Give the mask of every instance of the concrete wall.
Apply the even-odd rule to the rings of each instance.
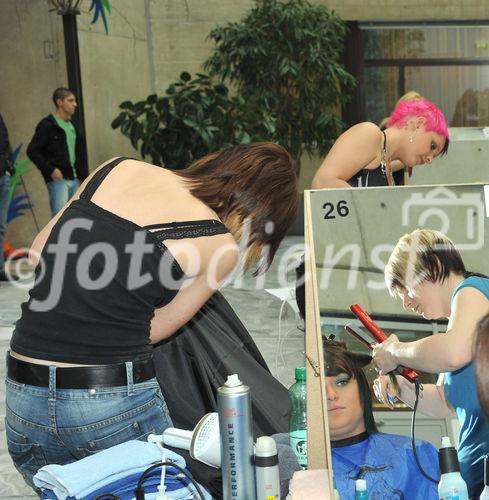
[[[489,3],[485,0],[466,0],[462,2],[458,0],[321,0],[316,2],[325,5],[329,8],[335,10],[344,20],[351,20],[368,21],[372,20],[379,21],[383,20],[390,21],[407,21],[411,20],[428,21],[489,19]]]
[[[87,0],[83,2],[84,11],[77,17],[78,32],[88,151],[90,169],[93,169],[101,163],[114,156],[139,156],[128,140],[117,130],[113,130],[110,125],[119,112],[118,105],[125,100],[139,100],[145,98],[150,92],[150,65],[145,4],[144,0],[119,0],[111,2],[113,9],[109,19],[109,35],[106,35],[102,22],[91,24],[92,14],[86,12],[90,4]]]
[[[1,5],[0,28],[0,111],[8,128],[10,141],[13,148],[23,143],[21,158],[25,158],[25,150],[38,120],[52,111],[51,94],[55,88],[65,83],[66,70],[62,26],[57,15],[48,12],[47,2],[23,0],[16,1],[4,0]],[[24,182],[35,208],[35,219],[30,213],[13,221],[8,228],[8,236],[18,245],[27,245],[38,228],[46,223],[49,210],[45,186],[40,174],[34,166],[24,178]],[[21,188],[17,194],[25,194]]]
[[[212,49],[212,44],[205,39],[214,26],[239,19],[252,4],[252,0],[112,0],[112,13],[109,17],[109,35],[105,34],[102,22],[91,25],[90,0],[84,0],[78,20],[78,29],[90,169],[111,157],[122,155],[139,156],[121,132],[111,130],[110,123],[118,113],[118,106],[124,99],[138,100],[153,92],[161,93],[184,70],[195,74]],[[47,0],[1,0],[0,31],[0,110],[8,126],[12,147],[24,143],[23,154],[38,121],[53,110],[50,96],[55,87],[67,85],[62,24],[61,17],[55,13]],[[375,20],[432,19],[472,19],[489,17],[489,3],[484,0],[467,0],[463,3],[453,0],[322,0],[317,2],[332,8],[345,19]],[[29,213],[10,224],[7,236],[18,246],[29,245],[37,230],[49,220],[50,215],[46,188],[37,169],[33,167],[23,180],[33,203],[35,217]],[[308,187],[320,160],[316,158],[304,158],[301,186]]]
[[[109,125],[118,113],[118,105],[125,100],[139,100],[153,92],[162,93],[184,69],[193,73],[202,69],[201,65],[211,50],[211,44],[205,40],[209,32],[216,24],[238,19],[251,2],[241,0],[211,1],[191,0],[114,0],[109,18],[109,34],[106,35],[101,21],[91,25],[90,0],[83,0],[81,8],[82,12],[77,18],[89,163],[91,169],[111,157],[123,155],[138,157],[137,153],[120,131],[113,131]],[[47,0],[1,0],[0,33],[0,75],[1,79],[0,110],[8,127],[12,147],[24,143],[21,158],[25,158],[25,150],[40,119],[54,110],[50,96],[56,87],[67,86],[67,82],[62,23],[62,18],[55,13]],[[36,167],[31,166],[31,170],[23,179],[34,207],[33,211],[9,224],[7,237],[17,246],[29,245],[38,230],[48,222],[50,213],[46,187]],[[17,194],[24,194],[20,188]]]
[[[201,65],[211,52],[213,44],[206,39],[210,31],[216,26],[239,20],[252,4],[252,0],[147,0],[148,24],[152,42],[150,49],[154,66],[154,91],[159,92],[164,91],[170,82],[174,80],[184,69],[193,74],[197,71],[202,71]]]

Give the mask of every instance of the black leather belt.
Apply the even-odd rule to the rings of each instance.
[[[119,364],[101,365],[82,367],[56,367],[56,388],[61,389],[86,389],[91,388],[127,386],[126,366],[124,362]],[[14,381],[24,384],[45,387],[49,387],[49,366],[31,363],[17,359],[9,354],[7,358],[7,377]],[[133,361],[133,383],[139,383],[155,377],[155,373],[152,356],[144,359]]]

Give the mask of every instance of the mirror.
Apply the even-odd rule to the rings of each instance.
[[[422,335],[430,335],[446,329],[443,321],[429,322],[402,308],[401,301],[391,298],[384,282],[383,270],[392,250],[401,236],[417,228],[437,229],[450,237],[460,251],[468,270],[489,274],[489,260],[484,249],[485,235],[489,230],[489,186],[482,184],[461,184],[444,186],[413,186],[384,188],[311,190],[305,192],[305,234],[306,252],[306,354],[308,358],[308,447],[310,468],[331,468],[331,455],[329,443],[329,433],[321,335],[334,333],[336,339],[345,342],[352,351],[368,352],[367,348],[343,330],[346,323],[360,323],[349,310],[350,304],[359,303],[385,331],[397,333],[406,340],[413,340]]]

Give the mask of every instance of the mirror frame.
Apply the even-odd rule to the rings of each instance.
[[[322,338],[320,323],[318,293],[316,274],[316,265],[314,251],[314,237],[312,225],[310,191],[306,190],[304,194],[305,267],[305,296],[306,300],[305,345],[307,396],[307,423],[308,469],[327,469],[329,480],[329,488],[330,498],[334,498],[333,476],[329,428],[327,413],[327,401]]]

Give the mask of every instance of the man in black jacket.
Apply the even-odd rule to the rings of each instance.
[[[27,149],[27,155],[40,170],[47,184],[53,216],[63,207],[76,191],[81,183],[88,175],[88,169],[83,136],[71,120],[77,108],[76,96],[68,88],[57,88],[53,94],[53,100],[56,108],[55,113],[43,118],[36,127],[35,133]]]
[[[16,276],[9,275],[5,272],[4,251],[4,240],[7,223],[7,217],[9,201],[8,197],[10,186],[10,177],[13,173],[12,152],[9,141],[7,128],[0,114],[0,281],[16,280]]]

